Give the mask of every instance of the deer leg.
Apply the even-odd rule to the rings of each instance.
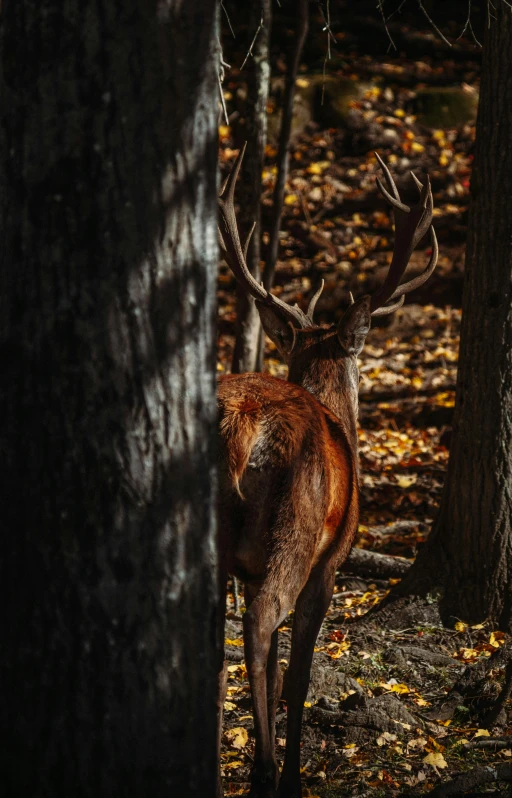
[[[300,594],[296,604],[292,635],[292,643],[289,670],[287,678],[287,697],[288,713],[285,758],[278,793],[279,798],[302,798],[300,774],[300,745],[303,710],[308,691],[314,647],[319,631],[332,597],[335,577],[335,561],[329,561],[318,566],[313,570],[307,583]]]
[[[278,662],[278,630],[276,629],[272,635],[270,649],[267,664],[267,704],[268,720],[271,748],[275,753],[275,721],[277,708],[281,695],[283,678]]]
[[[245,657],[252,695],[256,743],[254,767],[251,775],[251,798],[274,798],[278,775],[278,770],[274,747],[274,737],[275,697],[278,679],[277,674],[277,627],[294,603],[283,605],[281,596],[277,595],[264,584],[257,594],[254,586],[246,585],[246,604],[248,608],[244,616],[244,635]]]
[[[274,751],[275,741],[275,718],[278,704],[281,696],[283,679],[281,671],[278,664],[278,630],[276,629],[272,634],[269,652],[267,660],[266,676],[268,721],[271,747]],[[246,608],[248,610],[257,593],[257,589],[247,584],[244,589],[245,595]]]

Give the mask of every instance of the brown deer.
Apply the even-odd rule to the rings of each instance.
[[[403,203],[386,164],[377,156],[388,190],[377,180],[378,187],[394,210],[395,240],[392,260],[384,283],[372,296],[364,295],[351,304],[336,325],[315,325],[313,314],[321,289],[312,298],[306,313],[270,294],[251,275],[244,260],[248,245],[241,246],[234,209],[235,186],[243,155],[242,149],[219,195],[219,239],[225,258],[239,283],[255,300],[264,330],[289,366],[288,382],[258,372],[221,377],[218,392],[220,440],[219,530],[222,629],[223,634],[227,574],[234,575],[244,582],[246,611],[243,618],[245,657],[252,695],[256,743],[250,796],[263,798],[297,798],[301,797],[300,760],[301,725],[315,641],[332,597],[336,570],[349,553],[357,528],[359,506],[357,427],[359,378],[357,360],[370,327],[371,317],[390,313],[402,305],[406,293],[426,282],[437,264],[438,246],[432,225],[433,201],[428,176],[424,186],[412,175],[420,192],[419,202],[411,208]],[[278,789],[278,769],[274,750],[276,709],[281,690],[281,676],[278,664],[278,627],[295,606],[288,677],[286,751]],[[399,285],[413,250],[429,229],[433,251],[423,274]],[[219,744],[221,729],[225,679],[224,669],[219,676]]]

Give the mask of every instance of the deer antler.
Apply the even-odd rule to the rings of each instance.
[[[236,183],[246,148],[245,143],[221,189],[218,199],[218,205],[220,214],[219,227],[219,242],[227,262],[236,279],[246,292],[257,301],[272,307],[287,321],[302,328],[313,326],[313,313],[318,299],[323,288],[323,283],[311,300],[306,315],[297,305],[291,306],[270,293],[262,285],[257,282],[247,267],[246,256],[249,243],[255,224],[251,229],[242,250],[234,207],[234,196]]]
[[[388,191],[377,177],[377,185],[382,194],[393,207],[395,224],[395,243],[392,259],[387,276],[381,288],[372,295],[370,309],[373,316],[384,315],[392,312],[402,305],[406,294],[426,282],[434,270],[438,260],[438,246],[436,236],[431,223],[433,214],[433,201],[430,181],[428,175],[424,185],[410,172],[420,192],[419,202],[412,207],[405,205],[401,200],[396,186],[387,167],[377,153],[377,159],[383,171]],[[432,253],[426,269],[418,276],[401,285],[398,285],[407,267],[412,252],[427,230],[430,230]]]

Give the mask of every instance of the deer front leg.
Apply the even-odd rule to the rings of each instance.
[[[278,793],[279,798],[301,798],[302,794],[300,774],[300,751],[301,729],[304,703],[307,698],[314,647],[319,631],[332,597],[335,577],[335,562],[317,565],[297,600],[293,625],[290,663],[287,678],[287,697],[288,713],[285,758]]]

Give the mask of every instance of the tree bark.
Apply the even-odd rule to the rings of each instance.
[[[450,460],[441,509],[428,542],[412,568],[397,589],[399,593],[425,592],[440,587],[442,591],[441,608],[444,614],[475,622],[491,617],[504,629],[512,629],[512,222],[508,200],[512,191],[512,13],[505,3],[498,3],[485,40],[476,138],[476,149],[471,188],[471,199],[464,290],[459,369]]]
[[[260,28],[247,63],[247,95],[243,131],[247,146],[241,170],[240,189],[241,200],[238,216],[241,229],[246,236],[255,222],[255,226],[247,254],[247,264],[252,275],[260,282],[261,238],[261,210],[262,174],[267,134],[267,106],[270,76],[269,48],[272,18],[271,0],[252,0],[251,5],[249,29],[251,37]],[[261,370],[262,333],[259,315],[253,299],[237,284],[236,295],[236,334],[232,365],[232,373],[242,373]]]
[[[3,0],[0,40],[0,226],[3,236],[0,259],[0,347],[2,370],[0,397],[2,474],[0,582],[6,593],[0,669],[3,729],[0,765],[3,793],[10,798],[67,798],[213,796],[215,791],[216,556],[214,518],[215,351],[217,108],[217,1],[145,2],[138,0],[44,0],[29,4]]]

